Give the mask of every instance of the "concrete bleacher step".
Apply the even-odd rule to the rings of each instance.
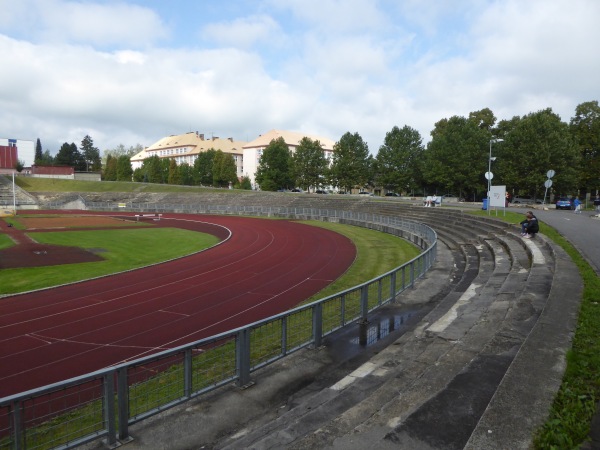
[[[540,237],[528,242],[515,235],[502,235],[499,239],[483,236],[479,245],[462,243],[460,247],[465,256],[465,267],[455,285],[412,333],[405,334],[352,375],[310,397],[267,425],[247,434],[242,439],[223,443],[225,448],[368,448],[396,448],[400,444],[406,448],[463,448],[486,410],[504,376],[536,321],[550,292],[554,262],[551,250]],[[445,230],[453,248],[463,238],[465,230],[456,225]],[[473,222],[466,221],[462,226],[472,230]]]

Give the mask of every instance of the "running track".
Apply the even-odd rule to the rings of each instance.
[[[168,214],[155,224],[213,233],[222,238],[231,233],[229,239],[207,251],[151,267],[86,282],[0,299],[0,397],[39,387],[190,342],[250,323],[288,309],[315,293],[343,274],[355,258],[355,248],[347,238],[327,230],[285,220],[270,220],[225,216],[189,215]]]

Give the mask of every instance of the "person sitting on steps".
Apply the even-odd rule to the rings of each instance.
[[[539,232],[539,224],[537,218],[531,210],[526,213],[526,218],[520,223],[522,228],[521,229],[521,235],[525,238],[529,239],[534,237],[537,232]]]

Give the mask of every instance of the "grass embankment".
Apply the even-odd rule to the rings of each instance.
[[[243,193],[249,193],[253,191],[222,189],[210,187],[192,186],[129,182],[93,181],[69,180],[44,178],[22,177],[16,177],[15,182],[21,188],[29,192],[105,192],[138,193],[142,192],[159,193],[181,192],[186,193],[213,191],[222,193],[227,192],[238,194]]]
[[[564,249],[577,266],[584,283],[583,297],[581,303],[577,326],[571,349],[567,354],[567,365],[561,386],[554,401],[548,421],[535,436],[534,444],[536,449],[550,449],[554,450],[578,448],[587,438],[600,394],[600,279],[594,270],[572,244],[553,228],[540,221],[540,232]],[[518,223],[524,218],[523,214],[506,211],[506,215],[491,216],[511,223]],[[488,215],[482,211],[474,211],[475,215]]]
[[[10,294],[64,284],[110,274],[141,267],[200,251],[217,243],[218,239],[214,236],[187,230],[166,228],[144,228],[146,229],[79,231],[31,233],[37,242],[44,244],[74,246],[86,249],[92,249],[103,257],[105,261],[54,266],[8,269],[0,269],[0,294]]]

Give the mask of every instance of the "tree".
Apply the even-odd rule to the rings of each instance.
[[[139,171],[135,178],[137,180],[150,183],[163,183],[167,179],[164,175],[163,164],[160,159],[156,154],[147,158],[143,160],[142,166]]]
[[[484,176],[488,169],[488,148],[491,135],[488,130],[479,127],[476,121],[453,115],[450,119],[443,119],[436,123],[434,129],[431,133],[432,137],[424,154],[423,172],[424,180],[432,191],[441,189],[445,192],[458,193],[460,197],[471,198],[487,191],[487,182]]]
[[[117,181],[117,158],[110,154],[108,154],[105,166],[103,173],[103,179],[106,181]]]
[[[85,162],[85,171],[97,171],[101,169],[101,162],[100,153],[98,149],[94,145],[92,138],[87,134],[83,139],[81,143],[81,154],[84,162]],[[81,168],[82,171],[84,168]]]
[[[321,144],[318,140],[314,141],[307,137],[303,137],[291,158],[292,164],[292,177],[295,181],[295,185],[305,190],[310,190],[310,186],[316,189],[327,185],[327,180],[328,162],[325,156],[323,148]]]
[[[247,190],[251,190],[252,188],[251,181],[250,177],[246,176],[243,176],[236,187],[237,187],[240,189]]]
[[[469,115],[469,120],[475,123],[479,128],[487,130],[491,132],[497,120],[492,111],[488,108],[485,108],[479,111],[471,112]]]
[[[213,161],[217,150],[211,148],[204,152],[199,153],[198,156],[194,162],[193,169],[193,177],[195,185],[200,185],[211,186],[213,182]]]
[[[129,155],[124,154],[116,158],[116,181],[131,181],[133,172]]]
[[[220,150],[217,150],[213,160],[213,185],[219,187],[227,187],[229,184],[237,181],[237,169],[235,161],[232,155],[227,154]]]
[[[176,161],[173,159],[169,158],[168,177],[168,184],[177,185],[181,184],[180,183],[179,173]]]
[[[580,104],[576,108],[575,115],[570,122],[570,131],[575,141],[578,146],[581,159],[579,172],[580,180],[580,187],[584,188],[588,193],[592,193],[597,196],[600,189],[600,107],[597,100]]]
[[[367,144],[358,133],[351,134],[350,132],[346,132],[334,146],[330,170],[330,178],[333,185],[346,191],[350,191],[356,186],[363,187],[373,181],[372,162]]]
[[[36,145],[34,160],[34,164],[39,164],[42,162],[43,158],[42,147],[41,142],[39,138],[37,138]]]
[[[183,185],[193,185],[193,168],[189,164],[184,162],[178,166],[180,184]]]
[[[59,165],[63,165],[73,167],[77,170],[81,170],[82,164],[85,168],[85,164],[79,151],[74,143],[69,144],[65,142],[61,147],[55,158],[55,163]]]
[[[290,188],[293,183],[291,171],[291,157],[289,149],[282,136],[271,141],[269,145],[265,148],[259,162],[259,165],[256,174],[256,181],[262,190],[269,191],[276,191],[283,188]]]
[[[578,186],[578,177],[580,153],[567,124],[561,121],[560,117],[548,109],[529,114],[519,119],[513,118],[510,124],[502,123],[504,143],[498,145],[495,154],[498,158],[494,163],[494,167],[498,170],[493,171],[495,181],[498,174],[502,183],[496,184],[505,184],[514,195],[530,196],[539,199],[543,198],[548,169],[555,170],[556,176],[552,179],[554,192],[563,194],[572,193]]]
[[[380,148],[376,158],[376,182],[387,189],[395,191],[410,192],[422,185],[422,161],[424,150],[422,143],[422,139],[418,131],[410,127],[405,125],[401,130],[396,125],[391,131],[387,133],[383,144]]]

